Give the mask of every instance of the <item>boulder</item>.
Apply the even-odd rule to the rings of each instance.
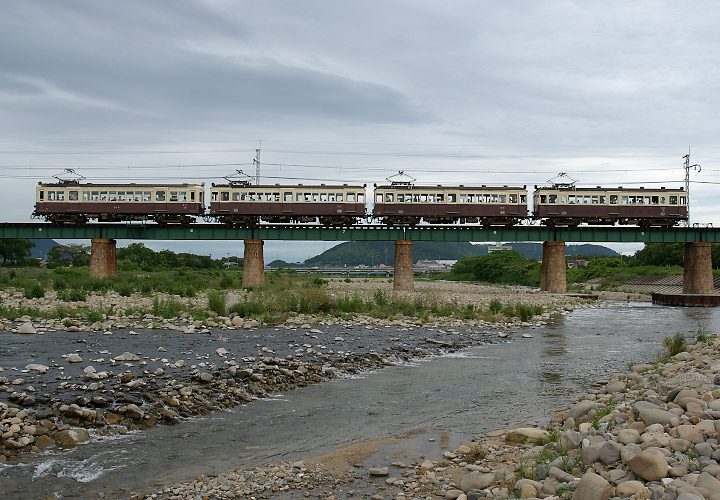
[[[89,436],[88,432],[82,429],[67,429],[53,433],[52,436],[57,445],[63,447],[72,447],[89,440]]]
[[[466,493],[473,489],[482,490],[486,488],[495,482],[495,473],[485,473],[478,471],[472,471],[462,476],[461,489]]]
[[[535,428],[516,428],[518,429],[513,429],[507,432],[505,438],[506,442],[528,444],[543,445],[549,442],[549,434],[546,430]]]
[[[661,450],[657,448],[649,448],[641,453],[631,458],[628,462],[629,469],[638,476],[648,481],[658,481],[668,475],[668,466],[665,456]]]
[[[572,407],[568,413],[567,418],[572,418],[576,421],[582,420],[582,418],[587,416],[590,412],[594,410],[598,407],[598,403],[594,401],[586,400],[582,400],[577,403]]]
[[[601,476],[592,472],[587,472],[582,477],[572,498],[574,500],[609,500],[612,489],[608,481]]]
[[[134,354],[133,354],[129,352],[124,352],[124,353],[114,358],[112,358],[116,361],[138,361],[140,358]]]
[[[647,425],[658,423],[664,426],[669,426],[673,427],[679,425],[680,421],[676,415],[666,410],[650,408],[644,408],[639,410],[639,418]]]
[[[649,491],[642,482],[634,480],[630,480],[619,484],[616,488],[615,495],[624,498],[631,497],[639,493],[643,494],[647,494],[647,496],[642,498],[650,498]]]
[[[720,481],[712,475],[707,472],[702,472],[699,476],[695,484],[695,488],[703,488],[711,491],[715,493],[720,493]]]
[[[20,334],[33,334],[37,333],[37,330],[36,330],[31,322],[27,322],[22,324],[18,327],[17,332]]]
[[[25,369],[32,371],[37,371],[37,372],[42,374],[46,373],[49,369],[49,367],[45,365],[33,363],[26,365]]]

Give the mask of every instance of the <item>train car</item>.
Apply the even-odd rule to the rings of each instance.
[[[147,184],[84,184],[74,181],[53,183],[39,183],[36,187],[36,204],[33,216],[43,218],[52,223],[82,224],[93,218],[100,222],[117,222],[135,220],[152,220],[161,224],[173,223],[188,224],[195,221],[195,217],[204,215],[204,184],[167,184],[163,185]]]
[[[669,189],[621,188],[579,188],[572,186],[536,187],[533,197],[533,217],[548,227],[562,226],[575,227],[582,223],[594,225],[635,225],[643,227],[670,227],[688,219],[687,196],[684,189]]]
[[[254,226],[262,221],[274,223],[319,223],[329,226],[346,226],[356,224],[358,220],[366,216],[366,197],[364,185],[252,185],[246,182],[232,183],[212,185],[210,193],[210,205],[209,216],[227,225],[240,226]]]
[[[407,182],[383,186],[375,186],[373,215],[383,223],[390,225],[415,225],[422,221],[432,224],[471,223],[480,223],[484,226],[511,226],[528,216],[528,193],[525,187],[451,186],[438,185],[434,187],[416,186]]]

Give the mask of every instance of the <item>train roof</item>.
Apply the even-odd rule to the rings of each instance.
[[[509,191],[526,190],[526,186],[495,186],[481,185],[477,186],[465,185],[456,185],[452,186],[444,185],[427,186],[407,185],[397,184],[399,185],[375,185],[376,188],[381,189],[413,190],[478,190],[482,189],[489,190],[505,190]]]
[[[614,191],[642,191],[651,192],[655,191],[674,192],[684,192],[684,188],[665,188],[667,187],[653,188],[638,187],[632,188],[625,188],[621,186],[617,187],[601,187],[603,186],[590,187],[556,186],[558,187],[546,186],[535,186],[536,191],[546,190],[551,191],[576,191],[581,192]]]
[[[113,188],[118,189],[123,188],[127,189],[144,188],[163,188],[196,187],[203,187],[205,183],[194,184],[196,183],[168,184],[141,184],[133,183],[121,184],[105,183],[101,184],[91,183],[84,183],[66,182],[48,183],[38,182],[38,186],[44,187],[91,188]]]
[[[364,184],[360,185],[340,184],[311,184],[306,185],[300,184],[292,185],[270,184],[265,185],[243,184],[212,184],[211,188],[242,188],[250,190],[251,189],[363,189],[367,186]]]

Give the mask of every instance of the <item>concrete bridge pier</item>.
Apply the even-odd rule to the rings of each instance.
[[[567,293],[566,273],[565,246],[565,241],[545,241],[543,244],[543,249],[541,275],[541,290],[553,293]]]
[[[684,261],[683,294],[712,294],[714,290],[712,270],[711,244],[706,242],[691,242],[685,243],[684,250]]]
[[[254,286],[264,284],[264,271],[263,240],[255,239],[244,239],[243,271],[242,286]]]
[[[89,269],[89,274],[90,278],[113,278],[117,277],[116,251],[116,240],[107,238],[93,238],[91,241],[91,251]]]
[[[396,240],[395,243],[394,281],[393,286],[393,291],[414,291],[413,263],[412,252],[412,241],[402,240]]]

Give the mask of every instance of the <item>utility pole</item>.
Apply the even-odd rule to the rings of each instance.
[[[701,166],[697,164],[690,165],[690,145],[688,148],[688,154],[684,156],[685,182],[685,186],[687,206],[687,216],[688,214],[687,226],[690,226],[690,177],[689,179],[690,170],[693,169],[698,173],[701,171]]]
[[[263,141],[259,141],[259,146],[256,150],[256,155],[253,161],[255,168],[256,172],[255,179],[256,186],[260,184],[260,162],[261,142]]]

